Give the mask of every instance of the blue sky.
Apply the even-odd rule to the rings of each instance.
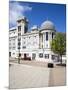
[[[9,26],[10,28],[14,26],[16,26],[16,21],[18,17],[26,16],[28,18],[29,22],[29,28],[30,28],[34,25],[38,25],[39,28],[43,22],[48,19],[48,20],[52,21],[55,25],[57,31],[61,32],[65,32],[66,30],[66,6],[63,4],[54,4],[40,3],[25,2],[21,2],[17,1],[18,2],[14,1],[12,1],[10,2],[9,11]]]

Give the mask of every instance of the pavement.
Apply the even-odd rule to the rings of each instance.
[[[41,87],[56,86],[62,86],[66,85],[66,69],[67,68],[63,67],[58,66],[60,67],[51,68],[47,68],[47,64],[45,63],[37,62],[35,61],[34,63],[30,61],[24,61],[24,64],[22,61],[21,64],[19,64],[15,62],[10,62],[9,75],[9,87],[10,89],[14,89],[29,88],[37,88]]]
[[[20,60],[20,64],[33,66],[42,67],[47,67],[47,63],[45,62],[43,62],[39,61],[41,62],[33,60],[31,61],[25,60],[27,61],[23,60]],[[10,60],[11,63],[18,63],[18,60]]]

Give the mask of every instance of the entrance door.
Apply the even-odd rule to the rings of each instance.
[[[36,54],[34,52],[32,55],[32,59],[35,60],[36,56]]]
[[[28,57],[26,56],[28,55],[24,54],[24,58]]]
[[[19,53],[19,57],[21,57],[21,53]]]
[[[11,52],[9,52],[9,57],[11,57]]]

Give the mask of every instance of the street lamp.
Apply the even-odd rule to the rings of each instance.
[[[21,56],[20,51],[21,39],[21,26],[18,26],[18,54],[19,52],[18,57],[18,62],[20,65],[20,58]]]
[[[20,44],[18,48],[19,50],[18,61],[19,65],[20,63]]]

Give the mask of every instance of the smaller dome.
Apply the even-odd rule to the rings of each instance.
[[[26,20],[24,21],[28,22],[28,19],[24,16],[20,17],[18,17],[17,21]]]
[[[41,29],[43,29],[48,30],[46,29],[51,30],[55,30],[55,26],[54,25],[51,21],[47,20],[48,21],[44,21],[41,25]]]
[[[31,30],[37,30],[38,28],[38,26],[37,25],[33,25],[33,27],[31,27]]]

